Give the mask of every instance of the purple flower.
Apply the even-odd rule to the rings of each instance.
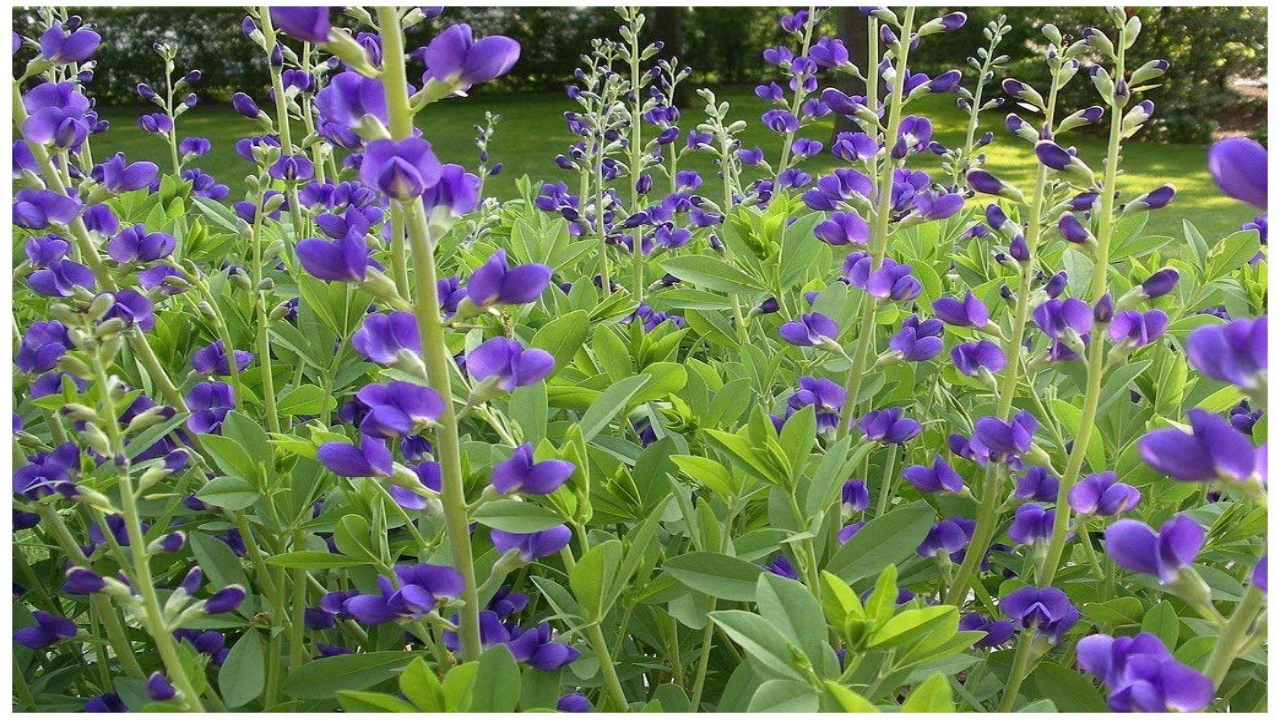
[[[531,444],[525,443],[514,450],[511,458],[494,466],[491,477],[494,488],[501,494],[522,493],[532,495],[546,495],[552,493],[566,482],[576,469],[572,462],[557,459],[535,462],[533,458],[533,448]]]
[[[1035,503],[1025,503],[1017,508],[1008,530],[1009,537],[1018,543],[1030,545],[1039,540],[1046,540],[1052,535],[1055,515],[1055,510],[1051,508],[1047,509]]]
[[[999,460],[1019,456],[1029,451],[1037,424],[1036,420],[1029,412],[1022,410],[1017,413],[1011,422],[1006,422],[996,417],[985,417],[977,421],[971,446],[977,445],[988,458]]]
[[[1177,428],[1162,428],[1148,433],[1138,440],[1138,449],[1144,461],[1153,468],[1177,480],[1193,482],[1241,481],[1250,477],[1255,471],[1255,451],[1248,437],[1238,431],[1227,421],[1218,416],[1199,409],[1192,409],[1187,412],[1191,427],[1190,435]]]
[[[474,211],[479,204],[480,178],[472,173],[467,173],[461,165],[447,164],[442,167],[440,179],[422,194],[422,200],[431,218],[442,215],[448,218],[457,218]]]
[[[1059,487],[1059,479],[1049,473],[1048,469],[1042,466],[1032,466],[1017,480],[1014,495],[1018,499],[1054,502],[1057,496]]]
[[[888,408],[881,410],[874,410],[863,416],[858,422],[858,426],[868,440],[886,445],[897,444],[902,444],[918,436],[923,429],[920,423],[910,418],[904,417],[902,408]]]
[[[70,245],[65,239],[53,234],[30,238],[24,243],[24,252],[30,265],[36,268],[42,268],[53,262],[64,259],[70,249]]]
[[[125,713],[129,712],[128,708],[118,694],[113,692],[110,692],[91,698],[85,702],[83,708],[86,713]]]
[[[154,113],[141,115],[138,120],[138,127],[144,132],[151,134],[165,134],[172,133],[174,128],[173,122],[173,118],[168,115],[161,113]]]
[[[934,302],[932,307],[939,320],[947,324],[958,327],[967,327],[982,328],[988,323],[990,316],[989,311],[985,304],[971,292],[966,292],[965,297],[961,300],[950,298],[941,298]]]
[[[1249,390],[1265,388],[1265,378],[1267,367],[1267,319],[1265,315],[1254,319],[1235,320],[1225,325],[1207,325],[1197,329],[1188,336],[1186,343],[1188,360],[1203,375]]]
[[[880,149],[876,140],[866,133],[860,132],[840,132],[836,137],[831,149],[832,155],[847,162],[856,162],[865,160],[876,156]]]
[[[327,42],[330,34],[330,7],[310,7],[290,6],[288,7],[271,7],[269,11],[271,22],[276,29],[304,42],[317,43]]]
[[[444,402],[434,389],[413,383],[398,381],[394,381],[384,384],[371,384],[361,389],[355,397],[370,409],[359,427],[365,436],[376,438],[404,437],[417,434],[430,425],[444,412]]]
[[[57,321],[38,321],[31,324],[22,338],[20,346],[14,357],[14,363],[23,373],[42,373],[54,369],[65,352],[73,347],[65,326]]]
[[[231,374],[230,361],[224,347],[222,340],[218,340],[213,343],[199,350],[193,355],[192,366],[196,372],[207,375],[222,376]],[[234,359],[237,371],[244,371],[255,357],[249,351],[233,350],[232,355]]]
[[[203,434],[217,434],[220,430],[225,417],[235,406],[234,392],[230,385],[220,382],[202,382],[193,386],[186,396],[186,401],[192,414],[186,424],[192,432]]]
[[[79,567],[72,567],[66,571],[63,591],[75,595],[87,595],[102,591],[106,585],[104,578],[93,570]]]
[[[1115,472],[1108,471],[1103,473],[1087,475],[1071,488],[1069,495],[1069,504],[1074,512],[1085,515],[1112,516],[1127,512],[1137,506],[1141,499],[1141,493],[1134,487],[1117,481]]]
[[[39,294],[50,297],[69,297],[76,294],[78,289],[92,290],[96,284],[93,272],[86,267],[70,260],[63,259],[49,263],[47,267],[35,271],[27,278],[31,289]]]
[[[169,680],[161,672],[157,671],[152,673],[147,679],[145,685],[148,697],[152,700],[160,702],[168,701],[174,699],[177,695],[177,690]]]
[[[296,182],[308,180],[314,175],[314,169],[312,163],[305,155],[282,155],[268,168],[268,174],[273,178],[290,182]]]
[[[144,332],[151,330],[155,326],[156,320],[153,311],[153,303],[148,297],[132,289],[125,289],[114,292],[114,303],[105,315],[104,319],[118,318],[131,326],[135,325]]]
[[[767,564],[761,567],[766,571],[774,575],[794,580],[799,580],[799,573],[786,555],[782,554],[778,554]]]
[[[540,349],[526,349],[517,341],[499,337],[487,340],[466,356],[466,371],[476,381],[490,380],[501,390],[509,392],[518,387],[533,384],[549,376],[554,368],[554,360],[550,353]]]
[[[972,520],[960,517],[954,517],[942,521],[932,526],[925,538],[917,548],[917,554],[923,557],[932,557],[942,553],[953,555],[961,552],[970,542],[976,523]]]
[[[843,527],[837,534],[838,544],[843,545],[850,541],[866,524],[866,521],[859,521]]]
[[[1081,300],[1073,298],[1051,299],[1038,306],[1033,312],[1033,318],[1039,328],[1052,339],[1057,340],[1067,337],[1066,331],[1071,330],[1078,336],[1083,337],[1087,335],[1092,325],[1092,312],[1088,304]]]
[[[1212,702],[1214,695],[1213,684],[1207,677],[1177,661],[1158,637],[1149,633],[1140,633],[1136,636],[1115,638],[1104,634],[1095,634],[1082,638],[1077,645],[1078,664],[1082,670],[1102,680],[1109,690],[1108,705],[1114,712],[1200,712]]]
[[[885,258],[880,267],[868,275],[865,289],[873,297],[895,301],[911,300],[918,296],[922,290],[921,282],[911,275],[912,266],[907,264],[900,264],[893,260]]]
[[[1195,559],[1205,540],[1204,530],[1188,516],[1179,514],[1161,526],[1158,533],[1149,526],[1137,520],[1125,519],[1118,520],[1106,529],[1104,539],[1107,553],[1119,566],[1131,571],[1156,576],[1163,585],[1177,581],[1182,568],[1189,566]]]
[[[419,138],[408,138],[398,141],[389,139],[377,140],[366,145],[360,168],[360,178],[365,185],[378,188],[392,198],[402,201],[418,197],[442,178],[442,167],[432,151],[430,143]]]
[[[1056,642],[1080,620],[1080,613],[1063,591],[1052,587],[1041,588],[1033,587],[1024,587],[1010,593],[1000,600],[999,605],[1002,612],[1013,621],[1016,626],[1027,629],[1034,629]]]
[[[555,711],[565,713],[586,713],[591,712],[592,706],[590,702],[584,695],[576,693],[572,693],[561,696],[557,701]]]
[[[1223,192],[1232,198],[1248,203],[1265,210],[1267,206],[1267,150],[1256,141],[1245,138],[1228,138],[1215,143],[1210,147],[1208,160],[1210,173]]]
[[[382,84],[377,78],[369,78],[352,71],[345,71],[336,75],[315,95],[315,105],[322,118],[327,122],[349,131],[358,130],[363,123],[364,116],[371,115],[385,125],[389,120],[385,92]]]
[[[855,244],[864,245],[870,240],[870,227],[866,220],[856,213],[846,212],[834,212],[829,219],[824,220],[816,225],[813,231],[815,236],[822,241],[834,246],[839,246]]]
[[[496,549],[503,554],[513,550],[518,551],[520,559],[527,564],[539,558],[555,554],[568,545],[573,533],[566,526],[560,525],[539,532],[524,534],[507,532],[490,528],[490,537]]]
[[[932,466],[914,465],[903,470],[902,475],[910,484],[922,493],[934,493],[939,492],[960,493],[964,488],[964,479],[939,455],[935,454],[935,458]]]
[[[79,449],[73,443],[63,443],[49,452],[41,452],[27,458],[28,464],[15,471],[12,476],[13,491],[31,499],[36,499],[57,492],[67,497],[75,497],[77,488],[71,478],[80,470]]]
[[[18,191],[13,198],[12,213],[13,223],[19,227],[35,230],[42,230],[53,224],[67,225],[74,220],[79,213],[82,205],[79,199],[45,189],[24,189]]]
[[[127,163],[123,153],[117,153],[105,162],[94,168],[93,176],[109,190],[116,193],[123,193],[149,187],[156,181],[158,170],[156,163],[144,162]]]
[[[815,406],[819,431],[825,432],[837,429],[839,422],[839,412],[846,400],[846,393],[843,387],[829,379],[803,376],[799,380],[799,390],[788,397],[787,404],[789,410],[797,410],[809,405]]]
[[[365,317],[360,328],[352,335],[351,342],[354,349],[371,362],[383,365],[396,364],[398,352],[406,351],[414,355],[421,355],[422,347],[416,318],[412,313],[404,311],[394,311],[388,314],[372,314]]]
[[[1007,360],[1003,351],[996,343],[986,340],[982,340],[974,343],[960,343],[953,347],[951,354],[952,361],[960,372],[969,376],[979,376],[985,370],[992,374],[1000,372],[1006,365]]]
[[[508,267],[505,250],[497,249],[484,264],[473,272],[467,284],[467,294],[472,303],[482,308],[498,304],[518,304],[532,302],[544,291],[551,277],[551,268],[541,264],[518,265],[513,268]]]
[[[520,612],[528,605],[530,598],[527,594],[513,592],[511,585],[502,585],[490,600],[486,609],[493,612],[500,618],[505,618]]]
[[[942,329],[941,324],[935,319],[920,322],[914,314],[904,324],[903,329],[892,337],[889,342],[889,349],[901,354],[903,360],[911,362],[922,362],[933,358],[943,350],[944,344],[940,336]]]
[[[68,34],[60,22],[56,22],[39,37],[40,55],[55,65],[63,65],[73,63],[81,63],[89,59],[96,52],[101,40],[100,35],[87,27],[78,27]]]
[[[118,263],[124,264],[136,262],[143,263],[152,262],[169,256],[176,246],[176,240],[172,235],[156,232],[148,233],[145,225],[140,223],[124,229],[114,236],[107,244],[107,254]]]
[[[1251,574],[1251,583],[1260,589],[1263,593],[1267,593],[1268,589],[1268,555],[1263,555],[1255,566]]]
[[[820,313],[801,314],[801,319],[784,323],[779,329],[779,335],[790,344],[803,347],[818,347],[829,348],[837,345],[835,338],[839,336],[839,328],[835,321]]]
[[[858,480],[849,480],[842,485],[841,494],[841,505],[842,515],[849,516],[866,510],[870,502],[868,490],[865,482]]]
[[[369,248],[363,237],[352,234],[340,239],[331,241],[315,238],[304,239],[298,242],[296,249],[298,259],[307,273],[321,280],[355,283],[364,282],[368,268],[374,263],[369,256]]]
[[[423,82],[435,81],[449,85],[457,92],[464,92],[474,84],[489,81],[505,74],[513,67],[520,55],[520,44],[508,37],[497,35],[474,41],[471,26],[457,23],[435,37],[421,53],[426,69]]]
[[[1131,347],[1140,347],[1150,344],[1163,336],[1169,322],[1167,314],[1160,310],[1151,310],[1144,313],[1134,310],[1127,310],[1116,314],[1110,323],[1109,334],[1114,342],[1126,344]]]
[[[460,596],[464,588],[463,578],[457,570],[449,566],[428,564],[398,565],[393,568],[395,579],[385,576],[377,577],[380,595],[356,595],[342,602],[342,610],[364,625],[377,625],[401,619],[416,620],[437,609],[442,600],[450,600]]]
[[[37,624],[15,631],[13,638],[16,643],[32,650],[40,650],[76,636],[77,632],[77,627],[75,623],[67,618],[57,617],[43,611],[36,610],[32,613]]]
[[[392,455],[384,440],[362,435],[359,446],[341,442],[329,442],[320,446],[316,457],[328,470],[341,477],[390,477],[392,473]]]
[[[973,648],[986,648],[1000,646],[1007,642],[1013,637],[1014,627],[1011,622],[1003,620],[991,620],[979,613],[974,612],[967,614],[960,619],[958,626],[959,631],[981,631],[987,633],[984,637],[974,642]]]

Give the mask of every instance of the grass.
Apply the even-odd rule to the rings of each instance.
[[[563,113],[574,106],[562,93],[531,93],[460,98],[431,105],[417,120],[442,161],[474,166],[477,162],[473,127],[488,109],[503,116],[489,148],[495,161],[504,163],[504,172],[487,183],[485,191],[503,199],[516,195],[516,179],[525,174],[537,181],[565,181],[576,188],[576,175],[557,168],[551,160],[573,140],[564,125]],[[1249,208],[1222,195],[1207,172],[1205,146],[1134,143],[1126,146],[1121,184],[1122,200],[1170,182],[1179,189],[1175,203],[1151,215],[1149,231],[1181,238],[1182,220],[1190,220],[1210,239],[1231,233],[1252,216]],[[180,136],[197,135],[212,140],[214,151],[194,163],[232,188],[234,198],[239,198],[248,164],[234,153],[234,141],[257,133],[255,124],[234,113],[228,106],[209,103],[198,106],[178,120]],[[148,159],[168,168],[168,149],[161,138],[143,133],[136,126],[137,108],[106,108],[101,114],[113,124],[108,134],[95,139],[95,153],[100,156],[107,150],[125,152],[130,159]],[[1036,164],[1029,145],[1003,130],[1003,114],[994,111],[984,116],[983,130],[995,131],[996,141],[986,148],[989,169],[1004,179],[1025,188],[1031,184]],[[731,103],[735,116],[748,121],[748,128],[741,137],[745,145],[763,147],[771,158],[777,158],[782,139],[764,128],[757,119],[766,106],[746,88],[725,88],[719,97]],[[963,143],[967,118],[947,98],[935,97],[911,104],[910,112],[927,115],[934,123],[936,139],[949,146]],[[707,182],[700,191],[713,198],[720,197],[710,156],[701,153],[682,157],[681,168],[700,170]],[[1100,172],[1105,146],[1104,138],[1077,136],[1072,138],[1082,157]],[[816,176],[840,162],[826,152],[806,162],[804,169]],[[828,143],[833,122],[828,116],[804,134]],[[685,110],[683,127],[690,127],[701,117],[701,101],[695,97],[696,105]]]

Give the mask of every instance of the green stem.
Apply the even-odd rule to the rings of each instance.
[[[899,445],[894,445],[890,447],[888,456],[885,462],[884,469],[876,510],[876,517],[883,515],[886,509],[894,479],[894,472]]]
[[[263,396],[269,432],[278,434],[282,431],[276,402],[272,360],[268,328],[270,323],[269,310],[267,306],[267,292],[263,287],[263,256],[261,239],[262,205],[260,198],[258,208],[254,215],[254,221],[251,232],[253,279],[256,311],[258,319],[257,328],[258,359],[261,371]],[[228,346],[227,353],[231,367],[235,366],[232,350]]]
[[[610,654],[605,638],[598,622],[594,622],[586,628],[588,639],[598,659],[606,691],[618,711],[626,711],[630,706],[617,674],[614,662]]]
[[[463,604],[460,613],[459,633],[464,660],[473,660],[480,655],[479,606],[461,463],[461,455],[455,404],[447,400],[437,426],[437,447],[442,473],[441,499],[445,526],[454,565],[464,579]],[[436,291],[435,241],[430,231],[422,202],[414,201],[406,209],[407,233],[413,260],[416,291],[414,303],[430,384],[443,398],[452,398],[449,372],[452,361],[446,347],[438,297]],[[377,12],[384,53],[383,82],[386,89],[391,133],[397,139],[408,138],[412,132],[412,114],[404,88],[407,84],[403,38],[399,11],[392,7],[379,7]]]
[[[961,605],[967,596],[971,579],[978,567],[994,534],[1000,498],[1001,478],[997,463],[989,462],[984,473],[977,519],[973,538],[947,594],[947,604]]]
[[[1215,688],[1220,687],[1231,665],[1237,657],[1251,625],[1266,603],[1266,597],[1257,586],[1250,586],[1219,636],[1205,668],[1205,675],[1212,681]]]
[[[1016,701],[1020,687],[1027,674],[1031,658],[1031,649],[1037,633],[1034,629],[1026,629],[1021,632],[1018,640],[1010,676],[997,712],[1002,713],[1012,712],[1013,706]]]
[[[641,93],[640,78],[640,23],[636,21],[635,15],[638,11],[633,8],[629,10],[632,29],[629,58],[632,101],[630,105],[630,140],[629,144],[630,210],[635,213],[639,205],[639,192],[638,185],[643,159],[641,143],[641,116],[644,99]],[[632,272],[633,293],[637,302],[644,302],[645,259],[641,227],[632,228]]]

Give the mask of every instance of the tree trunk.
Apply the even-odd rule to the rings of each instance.
[[[875,67],[867,68],[868,34],[871,18],[855,7],[847,6],[838,6],[836,10],[837,37],[842,40],[849,53],[851,62],[869,75],[875,72]],[[836,88],[847,95],[866,95],[866,84],[854,76],[842,73],[837,76]],[[854,122],[841,115],[835,115],[834,133],[854,131],[860,129]]]

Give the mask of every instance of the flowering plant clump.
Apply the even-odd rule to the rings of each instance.
[[[965,14],[871,7],[866,58],[821,33],[822,8],[782,16],[787,43],[762,53],[775,79],[756,88],[775,147],[746,147],[728,105],[703,89],[701,113],[675,105],[688,70],[643,39],[646,16],[626,7],[617,36],[595,42],[569,86],[566,119],[575,142],[547,166],[553,182],[520,181],[521,197],[503,204],[485,196],[496,115],[477,128],[478,166],[442,164],[432,147],[431,107],[509,73],[523,52],[516,41],[447,22],[441,8],[267,7],[250,9],[242,28],[267,58],[269,93],[236,93],[245,194],[198,168],[212,143],[184,132],[183,115],[199,101],[200,71],[182,71],[182,48],[158,45],[159,71],[138,124],[169,147],[165,167],[109,152],[112,136],[87,93],[100,38],[89,23],[46,8],[37,37],[14,36],[14,470],[14,709],[26,711],[846,711],[1255,711],[1266,707],[1266,150],[1250,140],[1225,140],[1211,148],[1206,169],[1226,194],[1264,213],[1228,238],[1152,236],[1146,219],[1175,200],[1174,185],[1134,188],[1122,175],[1123,144],[1157,112],[1148,98],[1169,63],[1129,55],[1142,23],[1112,7],[1099,28],[1040,28],[1046,87],[1005,76],[1003,16],[965,67],[932,76],[912,69],[915,48],[965,24]],[[950,94],[970,119],[962,145],[943,145],[916,100]],[[1020,144],[1035,180],[1019,186],[986,169],[984,146]],[[1092,124],[1107,134],[1104,157],[1078,154],[1071,133]],[[1093,83],[1096,106],[1064,109],[1058,93],[1070,83]],[[979,134],[980,114],[1003,107],[1007,134]],[[858,129],[818,138],[817,119],[844,115]],[[715,180],[681,166],[696,154],[715,159]],[[841,73],[865,80],[865,96],[832,88]],[[826,151],[839,164],[815,177],[804,161]],[[406,30],[428,26],[430,41],[406,48]]]

